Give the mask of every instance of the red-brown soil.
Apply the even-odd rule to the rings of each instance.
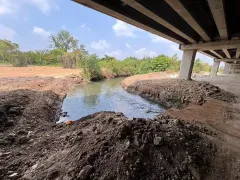
[[[10,67],[12,66],[5,67],[1,67],[0,65],[0,78],[5,77],[33,77],[37,76],[42,77],[63,77],[68,76],[73,74],[76,75],[80,75],[80,70],[78,69],[67,69],[60,67],[41,66],[37,66],[21,67]]]

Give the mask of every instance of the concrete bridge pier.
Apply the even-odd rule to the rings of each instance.
[[[185,50],[183,53],[181,65],[180,70],[179,78],[181,79],[190,80],[191,78],[192,73],[195,59],[197,50]]]
[[[211,76],[217,76],[217,74],[219,67],[220,63],[218,60],[217,62],[215,58],[211,71]]]
[[[230,72],[230,64],[225,62],[224,70],[223,73],[225,74],[229,74]]]

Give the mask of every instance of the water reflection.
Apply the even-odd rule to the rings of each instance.
[[[107,80],[90,84],[84,85],[79,85],[73,88],[71,92],[69,92],[63,103],[62,110],[68,112],[69,117],[61,118],[60,121],[69,120],[67,119],[76,120],[90,114],[101,111],[108,111],[123,112],[125,116],[130,118],[135,117],[152,118],[156,115],[162,112],[164,109],[156,103],[150,102],[144,99],[137,95],[132,94],[127,92],[121,88],[120,84],[123,78],[116,78],[118,79]]]

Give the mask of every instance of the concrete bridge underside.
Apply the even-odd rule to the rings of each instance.
[[[183,54],[180,72],[180,78],[185,79],[190,79],[197,51],[213,58],[214,62],[211,74],[216,76],[220,62],[225,62],[225,73],[240,73],[240,23],[237,22],[240,18],[240,11],[238,10],[240,6],[240,0],[169,0],[73,0],[76,2],[111,16],[145,30],[174,42],[179,44],[179,49],[183,50]]]

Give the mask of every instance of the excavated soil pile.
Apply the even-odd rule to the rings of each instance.
[[[44,123],[53,123],[57,119],[57,115],[61,107],[62,102],[60,97],[56,94],[51,91],[38,92],[30,90],[14,90],[16,91],[4,92],[0,92],[0,132],[4,132],[5,130],[12,129],[17,129],[26,130],[29,128],[32,132],[33,128],[44,128]],[[41,125],[43,127],[38,127]]]
[[[133,83],[128,86],[124,86],[123,82],[123,87],[127,90],[131,92],[137,93],[143,97],[148,98],[161,104],[167,107],[177,107],[175,108],[184,107],[190,103],[202,105],[204,103],[207,97],[209,97],[220,100],[228,102],[236,102],[236,98],[234,94],[223,90],[218,87],[206,82],[190,81],[183,80],[177,79],[163,79],[159,80],[146,80],[138,81]]]
[[[18,122],[3,132],[0,137],[6,144],[0,144],[1,149],[0,170],[0,179],[77,179],[112,180],[116,179],[125,180],[127,179],[132,180],[147,179],[151,180],[160,179],[217,179],[215,178],[227,179],[230,177],[236,178],[237,174],[233,177],[231,163],[230,159],[228,159],[228,164],[223,163],[227,155],[219,151],[203,133],[206,132],[204,128],[194,126],[179,120],[166,117],[159,118],[154,120],[139,119],[129,120],[121,114],[109,112],[100,112],[84,118],[70,125],[61,124],[55,125],[49,125],[49,119],[43,119],[37,123],[39,128],[29,128],[36,123],[29,118],[23,120],[26,127],[20,127]]]
[[[182,179],[235,179],[239,178],[240,170],[240,166],[235,155],[219,143],[215,143],[218,138],[215,134],[198,125],[191,124],[168,116],[160,116],[154,120],[148,119],[137,119],[129,120],[122,113],[104,112],[97,113],[81,119],[69,125],[63,124],[55,124],[56,120],[64,94],[70,86],[62,87],[60,80],[48,80],[53,82],[46,87],[41,87],[36,91],[23,89],[6,92],[4,91],[0,92],[0,179],[22,179],[27,180],[34,179],[38,180],[46,179],[51,180],[60,179],[69,180],[73,179],[88,180],[86,179],[101,180],[133,180]],[[188,101],[192,102],[192,96],[195,94],[204,94],[205,90],[199,90],[200,85],[192,85],[191,88],[195,87],[200,92],[192,92],[189,96]],[[176,92],[174,96],[181,95],[181,91],[174,90],[174,88],[170,88],[173,93]],[[38,84],[43,80],[39,79],[39,81],[34,81],[33,87],[37,89]],[[219,94],[216,98],[223,98],[220,93],[225,93],[220,90]],[[234,96],[229,95],[231,101],[234,100]],[[159,84],[151,87],[158,88]],[[171,95],[166,96],[169,100]],[[207,95],[202,95],[204,99]],[[25,87],[33,86],[30,84]],[[222,99],[228,101],[230,99]]]

